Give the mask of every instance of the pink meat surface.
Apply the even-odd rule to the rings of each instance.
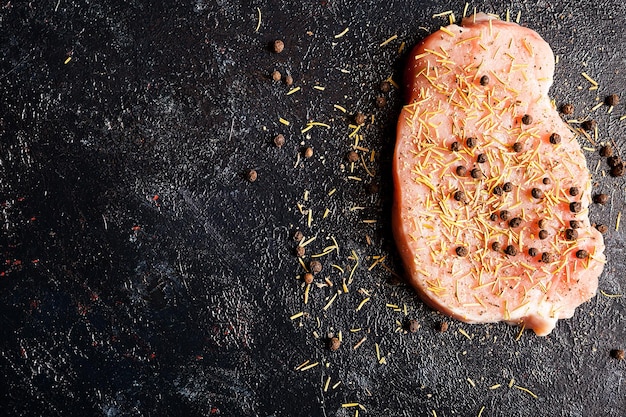
[[[572,317],[577,306],[594,296],[605,261],[603,236],[590,225],[588,214],[591,190],[591,179],[585,158],[573,132],[561,119],[547,95],[554,75],[554,56],[550,47],[536,32],[513,23],[496,20],[482,13],[465,19],[462,26],[452,25],[433,33],[414,49],[409,59],[405,84],[408,103],[400,114],[394,160],[395,202],[393,212],[394,235],[411,283],[426,303],[445,314],[469,323],[506,322],[532,328],[537,335],[548,335],[559,319]]]

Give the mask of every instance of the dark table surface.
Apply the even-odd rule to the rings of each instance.
[[[4,257],[0,282],[0,411],[6,416],[209,416],[355,416],[466,416],[612,416],[626,416],[625,362],[611,358],[610,349],[625,348],[626,299],[614,295],[626,293],[623,227],[616,231],[617,214],[624,210],[624,181],[604,175],[608,167],[596,151],[586,151],[596,190],[609,193],[609,204],[590,208],[592,223],[605,223],[608,263],[600,280],[600,293],[544,339],[505,324],[470,325],[450,320],[447,333],[436,331],[444,317],[425,307],[400,277],[403,273],[390,232],[391,166],[395,125],[402,103],[401,91],[378,92],[379,83],[390,76],[398,82],[409,49],[448,20],[433,14],[451,9],[461,17],[465,2],[403,1],[235,1],[109,2],[59,0],[30,2],[1,0],[0,5],[0,249]],[[598,121],[601,141],[611,141],[624,156],[625,104],[608,114],[605,107],[591,109],[609,93],[625,94],[626,61],[623,1],[480,2],[479,10],[515,17],[549,41],[559,59],[551,95],[557,103],[573,102],[578,118],[590,115]],[[329,279],[333,287],[313,285],[306,305],[292,233],[299,228],[309,240],[305,262],[337,241],[338,249],[320,258],[324,268],[316,283]],[[354,142],[349,124],[358,110],[369,117],[360,142],[367,167],[351,172],[344,158]],[[332,353],[324,346],[327,335],[341,332],[343,344]],[[422,325],[414,335],[399,330],[406,314]],[[274,69],[295,79],[292,87],[270,80]],[[270,43],[282,38],[286,49],[280,54],[271,53]],[[280,150],[271,143],[277,133],[285,134],[287,144]],[[598,80],[599,89],[590,91],[581,71]],[[352,274],[349,292],[340,294],[324,308]],[[253,167],[259,175],[255,183],[246,182],[245,172]],[[297,156],[308,145],[315,151],[307,161]],[[383,109],[374,106],[379,94],[389,100]],[[367,194],[369,183],[379,184],[380,193]],[[309,121],[326,123],[304,132]]]

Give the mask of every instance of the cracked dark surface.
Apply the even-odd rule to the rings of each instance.
[[[447,21],[431,15],[449,9],[461,16],[464,3],[395,1],[373,2],[186,1],[156,4],[54,0],[37,2],[0,1],[0,248],[6,260],[0,278],[0,410],[4,416],[102,415],[353,416],[356,411],[341,404],[358,402],[368,409],[359,415],[477,415],[484,406],[483,416],[621,416],[626,414],[625,362],[609,357],[610,350],[626,347],[626,300],[599,294],[543,339],[527,332],[516,342],[518,330],[503,324],[473,326],[450,320],[447,333],[436,331],[443,317],[424,306],[410,289],[381,266],[368,270],[374,256],[385,255],[390,269],[403,273],[390,235],[391,167],[395,125],[403,99],[396,89],[386,94],[388,105],[377,109],[378,84],[390,75],[399,81],[406,54],[415,43]],[[486,3],[479,10],[504,14],[507,6],[550,43],[559,60],[551,93],[557,104],[571,102],[581,118],[604,96],[624,93],[626,35],[620,27],[626,6],[618,1]],[[626,235],[613,227],[625,204],[623,180],[600,175],[607,163],[595,152],[586,152],[592,172],[601,160],[593,190],[611,196],[606,206],[592,205],[591,222],[607,224],[607,264],[599,285],[606,294],[626,294],[624,276]],[[364,128],[364,145],[379,155],[371,165],[381,192],[372,196],[341,167],[352,142],[347,125],[357,110],[376,118]],[[291,234],[299,227],[307,237],[318,236],[307,248],[308,255],[321,251],[335,237],[341,249],[325,257],[323,274],[336,283],[334,288],[313,288],[305,306]],[[603,139],[614,142],[617,154],[624,155],[624,103],[608,115],[604,108],[593,112]],[[331,263],[350,271],[352,249],[360,259],[350,291],[322,310],[344,276]],[[395,332],[406,317],[385,304],[404,306],[421,325],[415,334]],[[302,91],[286,96],[289,86],[270,81],[273,69],[292,76]],[[341,330],[344,341],[337,353],[326,350],[325,336]],[[315,156],[294,166],[302,146],[313,146]],[[590,73],[600,83],[599,91],[590,91],[580,72]],[[313,228],[296,207],[297,202],[314,211]],[[279,55],[270,52],[270,44],[279,37],[286,47]],[[251,167],[258,172],[258,181],[248,184],[243,174]],[[300,133],[310,119],[329,124]],[[279,132],[288,140],[281,150],[271,140]],[[303,372],[294,369],[307,360],[321,364]],[[358,289],[367,289],[371,300],[356,312],[364,296]],[[377,364],[376,343],[388,363]],[[510,380],[538,396],[509,387]],[[288,318],[301,310],[308,313],[295,321]],[[289,127],[279,123],[279,116],[291,121]],[[364,336],[368,337],[357,350],[352,348]],[[394,33],[398,39],[380,47]],[[345,106],[348,116],[332,104]],[[263,15],[256,33],[259,8]]]

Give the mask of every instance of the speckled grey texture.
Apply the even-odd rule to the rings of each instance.
[[[386,256],[385,265],[403,274],[390,234],[391,166],[396,121],[403,100],[399,91],[391,90],[386,108],[376,109],[377,85],[391,74],[398,81],[408,52],[415,43],[447,21],[432,14],[450,9],[461,16],[464,2],[231,1],[107,2],[57,0],[27,3],[0,1],[0,193],[2,226],[0,248],[6,260],[0,282],[0,407],[3,415],[204,416],[354,416],[356,411],[341,404],[359,402],[362,416],[476,416],[484,406],[482,416],[625,416],[625,364],[609,357],[610,348],[626,348],[624,323],[626,300],[598,295],[544,339],[527,332],[516,342],[518,330],[503,324],[473,326],[453,321],[445,334],[435,330],[444,318],[423,305],[412,290],[379,265],[369,270],[375,256]],[[608,93],[625,94],[626,36],[621,26],[626,6],[618,1],[475,3],[478,10],[504,14],[507,8],[550,43],[559,59],[552,94],[557,104],[572,101],[581,117]],[[626,294],[623,227],[614,231],[618,212],[624,211],[624,180],[601,175],[607,164],[594,152],[586,152],[597,190],[611,194],[610,204],[591,207],[591,222],[607,223],[607,265],[599,287],[608,294]],[[337,240],[340,250],[325,256],[322,277],[329,277],[335,287],[312,288],[305,306],[291,235],[296,228],[317,239],[307,246],[307,258]],[[376,160],[367,163],[382,191],[373,197],[365,193],[365,181],[350,180],[345,155],[353,142],[348,124],[356,110],[376,117],[363,131],[362,146],[376,151]],[[625,98],[609,116],[605,107],[593,112],[603,140],[611,140],[624,156]],[[405,315],[386,306],[403,306],[422,326],[414,335],[395,331]],[[360,258],[348,293],[339,295],[327,310],[322,310],[354,265],[351,250]],[[272,70],[292,75],[300,91],[286,97],[289,87],[270,80]],[[332,353],[325,348],[324,336],[342,331],[343,347]],[[600,83],[599,91],[590,91],[580,72],[586,71]],[[314,156],[295,165],[302,146],[314,147]],[[270,43],[280,37],[286,48],[279,56],[270,52]],[[277,132],[286,135],[286,145],[278,150],[271,142]],[[257,182],[247,183],[243,174],[251,167],[259,173]],[[314,212],[312,228],[296,204]],[[300,132],[311,120],[330,125]],[[304,371],[295,369],[306,360],[320,365]],[[387,364],[377,364],[376,343]],[[399,37],[384,47],[379,45],[395,33]],[[293,321],[288,318],[301,310],[308,314]],[[346,107],[348,116],[333,107],[334,103]],[[538,396],[509,386],[511,381]],[[368,178],[361,167],[353,175]],[[366,295],[371,300],[355,311]],[[257,33],[258,9],[263,15]]]

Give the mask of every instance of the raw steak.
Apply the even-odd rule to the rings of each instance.
[[[394,235],[411,283],[425,302],[445,314],[469,323],[481,323],[503,321],[533,329],[537,335],[549,335],[559,318],[570,318],[578,305],[594,297],[605,260],[603,236],[590,225],[588,213],[592,183],[583,153],[573,133],[561,119],[547,95],[554,75],[554,56],[548,44],[532,30],[482,14],[464,19],[462,26],[452,25],[433,33],[412,51],[406,74],[407,104],[400,114],[394,160],[395,202],[393,212]]]

